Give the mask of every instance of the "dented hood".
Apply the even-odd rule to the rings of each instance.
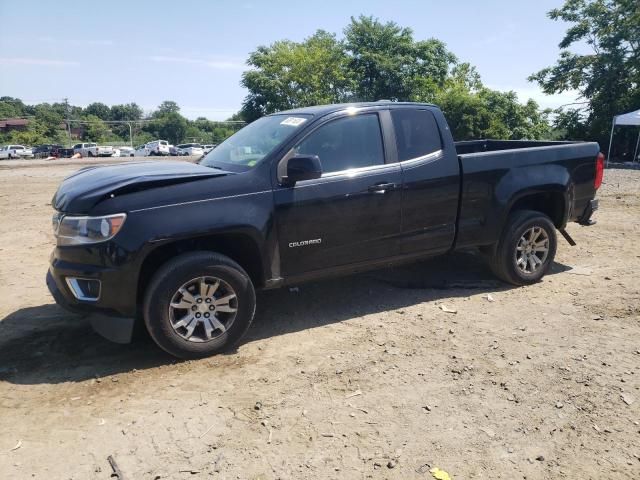
[[[95,205],[104,199],[113,196],[121,195],[131,192],[194,181],[201,179],[231,174],[228,172],[214,169],[191,163],[179,161],[148,161],[113,165],[85,167],[64,179],[53,198],[52,204],[55,209],[67,213],[86,213]]]

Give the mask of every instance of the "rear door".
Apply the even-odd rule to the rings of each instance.
[[[452,247],[455,237],[456,222],[459,198],[460,174],[457,155],[453,148],[446,148],[442,133],[439,128],[434,113],[441,115],[439,111],[434,112],[427,107],[407,107],[391,109],[391,114],[398,158],[402,171],[403,178],[402,199],[402,254],[422,253],[442,253]]]
[[[376,112],[338,116],[324,123],[301,140],[294,148],[297,153],[318,155],[324,172],[320,179],[302,181],[291,187],[277,187],[274,191],[282,275],[288,277],[319,270],[375,260],[393,255],[397,251],[396,244],[400,230],[401,192],[401,171],[398,163],[387,163],[379,116]]]

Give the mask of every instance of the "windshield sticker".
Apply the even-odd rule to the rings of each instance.
[[[290,126],[297,127],[304,123],[307,119],[306,118],[298,117],[287,117],[286,119],[279,123],[282,125],[286,125]]]

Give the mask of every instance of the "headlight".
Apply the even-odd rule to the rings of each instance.
[[[74,245],[91,244],[106,241],[114,237],[122,227],[126,218],[126,214],[119,214],[95,217],[89,216],[60,216],[60,213],[53,216],[53,226],[58,245]]]

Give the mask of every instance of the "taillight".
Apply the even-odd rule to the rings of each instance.
[[[594,182],[594,186],[596,190],[600,188],[603,180],[604,168],[604,162],[605,158],[603,153],[599,153],[596,159],[596,168]]]

